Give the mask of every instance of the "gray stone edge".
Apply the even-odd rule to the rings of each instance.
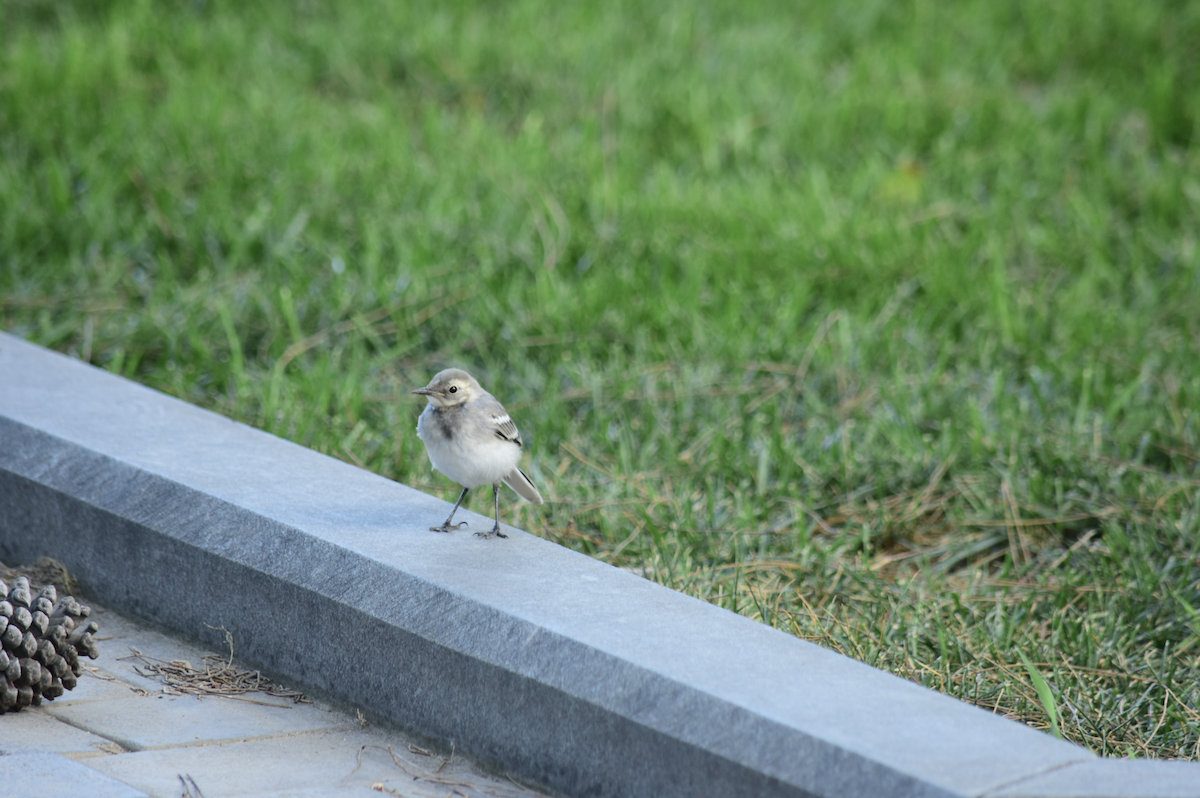
[[[1191,762],[1144,760],[1116,758],[1098,758],[1053,769],[986,793],[985,798],[1140,798],[1149,794],[1156,798],[1200,798],[1200,766]]]

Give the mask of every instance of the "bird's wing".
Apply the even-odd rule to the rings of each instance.
[[[513,441],[519,446],[523,446],[517,427],[511,419],[506,413],[501,412],[500,414],[492,414],[491,420],[495,428],[495,434],[499,437],[505,440]]]
[[[496,436],[504,440],[513,442],[520,446],[524,446],[518,429],[500,402],[489,394],[480,401],[480,407],[486,413],[488,425]]]

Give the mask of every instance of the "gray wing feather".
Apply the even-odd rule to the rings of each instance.
[[[538,490],[529,478],[520,468],[516,468],[508,476],[504,477],[504,482],[524,499],[534,504],[543,504],[544,501]]]
[[[499,417],[493,416],[493,421],[496,425],[495,434],[503,439],[512,441],[516,443],[520,446],[523,446],[518,429],[511,419],[506,416]]]
[[[502,439],[514,442],[519,446],[524,447],[518,429],[500,402],[489,394],[478,401],[478,406],[484,413],[493,434]]]

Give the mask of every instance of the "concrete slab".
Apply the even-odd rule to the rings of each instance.
[[[387,793],[365,786],[350,786],[334,788],[320,788],[250,793],[229,797],[232,798],[379,798]]]
[[[232,630],[242,658],[349,702],[431,738],[449,741],[491,764],[569,795],[977,796],[1094,756],[1088,752],[510,528],[508,541],[428,533],[428,524],[449,512],[446,503],[0,333],[0,557],[24,562],[46,553],[61,560],[104,600],[190,636],[221,644],[211,625]],[[467,512],[473,528],[491,522]]]
[[[327,791],[380,785],[401,795],[445,795],[452,789],[465,796],[528,796],[526,790],[508,789],[504,783],[480,777],[462,766],[444,768],[440,773],[432,773],[441,759],[429,758],[426,764],[407,751],[393,749],[417,779],[397,765],[387,751],[388,735],[371,730],[349,730],[337,732],[325,731],[229,744],[215,744],[145,751],[87,762],[101,772],[153,795],[175,798],[179,795],[178,774],[187,774],[206,796],[287,795],[315,790]]]
[[[202,657],[207,653],[224,657],[228,655],[228,648],[222,640],[207,652],[198,651],[195,645],[140,621],[136,622],[92,602],[93,616],[101,628],[98,634],[102,641],[101,657],[96,660],[85,660],[90,676],[97,681],[116,679],[122,684],[150,693],[161,693],[164,685],[155,675],[145,676],[147,662],[134,653],[159,662],[186,661],[197,667],[203,667]],[[60,704],[66,701],[85,700],[100,691],[89,683],[87,693],[79,692],[85,688],[82,680],[77,688],[55,701]],[[124,694],[116,694],[105,697],[127,697],[131,692],[127,689]]]
[[[56,798],[146,798],[146,794],[62,756],[46,752],[31,752],[0,756],[0,794],[17,797]],[[179,796],[177,791],[172,798]]]
[[[987,798],[1200,798],[1200,763],[1188,762],[1123,759],[1099,759],[1055,770],[988,794]]]
[[[75,688],[66,692],[61,696],[43,705],[47,708],[68,706],[72,704],[91,701],[128,698],[139,695],[145,695],[150,690],[157,692],[161,690],[161,685],[140,685],[124,680],[104,668],[93,664],[88,660]],[[104,646],[103,642],[98,645]]]
[[[97,660],[83,659],[84,669],[76,687],[44,705],[48,708],[59,708],[82,702],[164,694],[170,692],[159,678],[148,671],[148,661],[166,663],[181,660],[201,669],[204,665],[202,658],[206,653],[223,659],[228,656],[228,649],[220,655],[216,651],[200,652],[195,646],[154,628],[148,623],[133,621],[90,600],[85,600],[92,610],[92,618],[102,627],[97,634],[101,655]],[[285,705],[285,699],[264,699]]]
[[[71,755],[74,759],[81,755],[111,754],[123,751],[122,747],[107,738],[63,724],[39,708],[28,708],[16,713],[7,713],[0,717],[0,756],[18,753],[41,752]]]
[[[45,706],[45,713],[78,728],[107,737],[130,751],[281,734],[347,725],[348,721],[344,715],[312,705],[279,702],[280,706],[266,706],[263,702],[272,700],[259,694],[244,700],[237,698],[166,695],[160,693],[110,700]]]

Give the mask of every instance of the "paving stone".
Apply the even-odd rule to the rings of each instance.
[[[46,713],[71,725],[115,741],[130,751],[161,747],[265,736],[346,725],[349,721],[341,714],[309,704],[298,704],[257,694],[242,699],[211,696],[166,695],[159,694],[45,707]]]
[[[1200,763],[1188,762],[1119,759],[1114,758],[1094,760],[1055,770],[988,794],[987,798],[1200,798]]]
[[[101,680],[114,678],[130,688],[153,693],[162,692],[163,684],[155,675],[147,675],[148,662],[160,662],[185,661],[197,668],[203,668],[205,655],[215,656],[223,660],[228,657],[229,651],[223,640],[213,647],[198,648],[195,643],[155,629],[145,622],[130,619],[92,601],[93,615],[101,627],[99,634],[100,657],[96,660],[84,660],[94,677]],[[56,701],[68,698],[73,693],[68,693]],[[108,697],[125,697],[128,693],[119,696],[115,694]],[[135,654],[140,653],[144,659]]]
[[[350,786],[344,787],[302,789],[248,793],[229,797],[230,798],[379,798],[388,794],[367,786]],[[409,793],[416,795],[421,793]]]
[[[161,689],[161,685],[150,685],[148,680],[142,684],[134,684],[104,668],[93,664],[90,660],[85,660],[83,673],[78,679],[77,686],[44,706],[51,707],[59,707],[82,702],[125,698],[145,694],[151,690],[156,692]]]
[[[458,766],[434,775],[431,769],[424,769],[418,759],[428,759],[433,768],[441,759],[417,757],[405,750],[396,752],[413,772],[436,777],[415,779],[395,764],[386,748],[390,738],[378,732],[357,730],[342,732],[325,731],[229,744],[215,744],[144,751],[88,762],[100,771],[155,796],[178,797],[179,774],[189,775],[207,798],[258,795],[308,795],[308,791],[332,791],[347,787],[368,787],[379,784],[402,795],[447,795],[453,787],[465,796],[529,796],[527,792]]]
[[[567,794],[612,795],[975,796],[1094,756],[1083,750],[511,528],[508,541],[428,533],[428,524],[445,516],[447,503],[0,333],[0,557],[20,562],[46,553],[61,560],[105,602],[219,647],[218,625],[233,632],[240,657],[438,740],[451,741],[480,760]],[[472,530],[492,522],[467,511]]]
[[[0,756],[0,794],[17,798],[107,798],[146,798],[146,794],[83,765],[59,755],[46,752],[31,752]],[[177,798],[177,791],[172,798]]]
[[[77,755],[111,754],[123,750],[109,739],[67,725],[38,708],[28,708],[22,711],[0,715],[0,755],[38,751],[62,754]]]

